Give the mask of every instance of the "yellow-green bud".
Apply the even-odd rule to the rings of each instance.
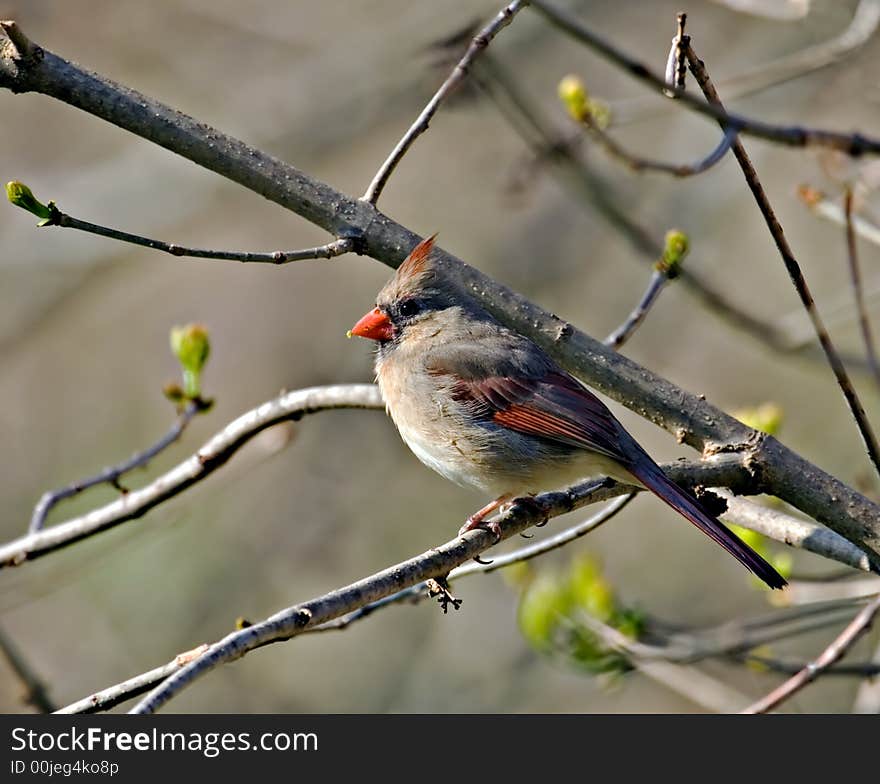
[[[18,181],[11,181],[6,184],[6,192],[8,200],[14,205],[26,210],[30,212],[43,220],[47,220],[52,217],[52,211],[51,207],[43,204],[35,197],[29,187]]]
[[[558,83],[558,96],[571,116],[576,120],[581,122],[588,118],[591,113],[589,96],[583,83],[577,75],[567,75]]]
[[[606,623],[610,621],[614,615],[616,608],[616,604],[613,588],[604,576],[598,563],[588,556],[583,556],[576,559],[572,564],[569,575],[568,587],[574,604],[584,609],[593,616]]]
[[[778,404],[771,402],[766,402],[754,407],[743,408],[733,412],[734,416],[747,426],[774,436],[778,434],[783,420],[783,410]]]
[[[172,351],[181,364],[183,370],[184,392],[187,398],[194,399],[200,397],[200,374],[210,354],[210,344],[208,330],[201,323],[173,327],[170,334],[170,342]]]
[[[569,609],[567,593],[562,585],[550,575],[541,575],[531,582],[522,594],[518,610],[518,619],[520,630],[529,643],[540,650],[550,646],[559,621]]]
[[[671,229],[666,233],[662,257],[657,266],[660,271],[665,273],[667,278],[676,278],[680,271],[680,267],[689,251],[689,236],[679,229]]]

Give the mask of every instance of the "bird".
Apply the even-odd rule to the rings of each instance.
[[[489,516],[541,491],[559,488],[592,476],[603,476],[650,490],[717,543],[771,588],[782,588],[788,583],[768,562],[732,532],[694,496],[672,481],[594,393],[559,365],[538,344],[495,319],[438,260],[433,235],[418,243],[378,294],[375,305],[347,333],[376,341],[375,376],[388,412],[405,444],[424,464],[458,485],[475,487],[494,499],[467,519],[459,534],[481,526],[500,536],[500,529]]]

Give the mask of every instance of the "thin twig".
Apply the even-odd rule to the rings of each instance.
[[[286,641],[320,625],[431,578],[444,578],[456,567],[479,555],[497,541],[494,534],[484,529],[474,529],[416,557],[390,567],[352,584],[286,609],[260,623],[235,632],[209,647],[207,652],[170,677],[134,707],[133,713],[153,713],[202,675],[224,663],[236,660],[257,647],[276,642]],[[570,511],[605,495],[604,483],[591,483],[559,492],[542,493],[532,498],[529,504],[516,504],[498,518],[501,538],[505,539],[547,519]]]
[[[626,320],[603,341],[608,347],[618,350],[628,341],[642,322],[666,285],[674,277],[669,274],[669,267],[655,266],[648,286],[637,306],[633,309]]]
[[[303,415],[339,408],[358,408],[381,409],[383,405],[377,386],[367,384],[352,384],[309,388],[287,393],[239,416],[211,438],[193,455],[144,487],[131,491],[112,502],[83,515],[0,546],[0,568],[18,565],[69,545],[126,521],[138,518],[157,505],[182,492],[223,465],[248,441],[264,429],[283,421],[300,419]]]
[[[22,699],[42,713],[50,713],[56,709],[49,695],[45,685],[40,678],[36,675],[24,656],[4,630],[0,628],[0,652],[23,687]]]
[[[695,162],[686,164],[677,164],[641,157],[629,152],[615,141],[612,137],[598,126],[591,118],[587,117],[581,123],[593,138],[601,144],[605,150],[635,172],[654,171],[671,175],[678,178],[684,178],[701,174],[720,162],[731,148],[738,135],[737,129],[729,128],[725,129],[721,140],[717,146],[705,157]]]
[[[41,530],[50,511],[60,501],[71,497],[99,484],[108,483],[118,488],[121,477],[136,468],[144,466],[178,439],[194,416],[203,408],[199,401],[189,401],[181,412],[169,431],[154,444],[117,465],[105,468],[97,474],[43,494],[34,509],[28,530],[32,534]]]
[[[597,173],[591,171],[577,154],[577,146],[582,134],[573,137],[563,136],[549,129],[541,116],[540,109],[528,100],[502,66],[489,54],[477,63],[473,75],[474,82],[489,98],[528,147],[536,164],[546,162],[554,175],[586,201],[629,242],[639,257],[655,257],[662,252],[662,245],[623,208],[613,199],[614,183],[603,180]],[[785,355],[804,347],[791,343],[787,332],[750,314],[729,298],[728,294],[694,271],[696,266],[681,269],[679,278],[683,286],[704,305],[709,312],[763,345]],[[803,355],[810,360],[827,362],[823,353],[810,347]],[[847,357],[847,365],[856,365],[860,358]]]
[[[523,0],[515,0],[506,6],[474,37],[464,55],[434,95],[379,169],[361,199],[374,206],[395,169],[418,137],[428,129],[431,120],[442,102],[460,85],[467,75],[473,62],[485,50],[496,35],[512,21],[515,16],[528,3]]]
[[[844,227],[848,224],[844,210],[841,206],[830,199],[821,191],[809,185],[803,184],[798,187],[797,192],[800,199],[815,215]],[[850,221],[856,234],[875,245],[880,245],[880,228],[874,223],[858,215],[851,215]]]
[[[870,680],[866,680],[859,686],[853,704],[852,713],[857,714],[876,714],[880,713],[880,679],[875,678]],[[880,671],[880,644],[875,649],[870,664],[875,665]]]
[[[858,50],[870,40],[880,24],[880,0],[861,0],[854,13],[850,24],[844,32],[818,44],[808,46],[769,62],[764,62],[719,82],[719,89],[730,99],[740,98],[798,78],[834,64]],[[641,96],[615,101],[612,105],[615,126],[627,124],[667,112],[670,108],[652,100],[650,96]]]
[[[715,119],[726,129],[731,128],[739,132],[783,144],[796,147],[819,146],[837,150],[856,156],[867,154],[880,154],[880,140],[857,133],[849,134],[799,126],[781,126],[756,120],[742,115],[729,113],[721,107],[701,100],[681,89],[669,85],[663,77],[655,73],[642,63],[632,58],[586,27],[577,19],[543,0],[532,0],[531,5],[554,25],[590,48],[598,54],[626,71],[634,78],[654,88],[664,94],[673,93],[682,105]]]
[[[872,596],[880,592],[880,578],[859,575],[852,579],[827,583],[823,584],[810,581],[791,581],[786,594],[786,600],[791,606],[803,605],[808,606],[814,604],[818,601],[835,600],[850,601]]]
[[[89,696],[54,711],[60,714],[88,714],[106,711],[128,700],[145,693],[206,651],[208,646],[204,644],[192,650],[179,655],[166,664],[96,692]]]
[[[644,631],[640,639],[635,639],[586,612],[577,614],[577,622],[592,633],[599,635],[604,643],[623,653],[632,661],[664,661],[682,664],[690,664],[718,657],[740,657],[753,649],[835,625],[851,616],[853,606],[850,602],[843,605],[839,603],[826,603],[798,613],[786,610],[756,619],[726,623],[719,626],[685,631],[663,632],[654,619],[646,618]]]
[[[875,346],[864,300],[858,254],[856,235],[853,222],[853,195],[851,187],[846,187],[844,201],[844,212],[848,263],[855,304],[865,349],[867,361],[876,383],[880,386],[880,367],[878,363]]]
[[[801,301],[810,318],[820,343],[852,414],[864,443],[869,457],[876,470],[880,475],[880,447],[856,391],[823,323],[810,290],[778,220],[742,142],[738,138],[733,147],[733,152],[742,170],[747,183],[763,216]],[[692,46],[687,46],[686,53],[689,66],[706,98],[712,105],[724,109],[703,63],[697,56]]]
[[[807,521],[803,521],[747,501],[714,487],[712,491],[723,497],[728,504],[728,510],[723,516],[728,520],[780,542],[827,556],[833,552],[838,560],[863,571],[871,571],[867,556],[846,540],[823,526]],[[630,494],[618,498],[593,516],[566,529],[555,535],[493,558],[490,563],[470,563],[452,570],[446,579],[450,582],[479,573],[489,573],[543,555],[591,532],[620,512],[636,495]],[[426,585],[422,583],[359,609],[348,615],[317,627],[313,631],[325,631],[344,628],[386,606],[407,601],[418,601],[425,596]],[[804,609],[799,608],[782,618],[786,623],[803,617]],[[821,611],[842,609],[839,604],[826,603]]]
[[[478,573],[490,573],[514,564],[524,562],[557,549],[592,532],[615,516],[636,497],[636,493],[630,493],[617,498],[593,516],[566,529],[555,535],[519,548],[509,553],[494,557],[491,563],[481,564],[475,563],[467,564],[452,571],[447,579],[452,581]]]
[[[635,497],[636,492],[616,498],[604,508],[591,517],[568,528],[555,535],[517,549],[486,562],[472,562],[452,570],[446,578],[448,582],[480,573],[489,573],[517,563],[524,562],[559,548],[593,531],[615,516]],[[367,605],[345,616],[315,627],[310,631],[319,632],[341,630],[387,606],[405,602],[418,602],[427,596],[427,580],[376,602]]]
[[[569,323],[557,317],[437,247],[436,262],[463,285],[498,320],[536,342],[563,367],[606,395],[635,411],[708,456],[731,450],[750,456],[763,492],[775,495],[863,547],[880,563],[880,529],[877,505],[772,438],[758,434],[697,395],[688,392],[606,347]],[[22,59],[0,41],[0,87],[15,93],[37,92],[89,113],[174,152],[283,206],[337,237],[361,236],[363,252],[394,268],[400,264],[420,237],[363,201],[351,198],[293,166],[138,92],[70,63],[44,47],[34,45],[35,55]]]
[[[809,666],[808,662],[778,659],[750,653],[748,654],[738,654],[732,657],[735,661],[742,662],[775,672],[792,675],[798,673]],[[823,675],[827,676],[831,675],[848,677],[873,678],[880,674],[880,662],[867,661],[833,665],[824,670]]]
[[[863,608],[832,643],[814,660],[810,662],[798,673],[762,698],[740,712],[747,714],[767,713],[777,707],[814,680],[832,665],[845,655],[852,646],[870,627],[876,614],[880,609],[880,594],[875,599]]]
[[[295,261],[324,258],[331,259],[356,250],[355,240],[351,238],[339,238],[327,244],[311,248],[291,251],[258,252],[242,251],[227,251],[193,248],[141,236],[81,220],[61,212],[52,204],[52,216],[40,225],[70,228],[124,242],[166,252],[177,257],[225,260],[276,264],[280,265]]]
[[[718,655],[734,655],[754,647],[823,628],[830,624],[839,623],[841,613],[850,611],[852,601],[844,602],[826,602],[808,607],[786,608],[771,615],[683,634],[677,631],[666,646],[653,649],[657,657],[673,661],[687,662]],[[617,499],[594,516],[556,535],[496,558],[490,563],[468,563],[452,570],[446,578],[450,581],[480,573],[488,573],[550,551],[594,530],[621,510],[631,496]],[[143,693],[146,689],[163,681],[180,667],[179,659],[108,688],[64,708],[62,712],[72,713],[105,710]],[[384,608],[403,603],[418,603],[428,597],[427,579],[332,619],[305,629],[304,634],[343,630]],[[256,646],[260,647],[279,641],[270,639]],[[204,646],[196,651],[200,654],[206,650]]]
[[[783,336],[789,350],[798,350],[815,341],[815,332],[802,307],[798,308],[778,318],[773,329]],[[851,287],[847,286],[846,291],[839,291],[829,298],[825,308],[826,313],[825,322],[828,327],[845,325],[852,320],[852,298]],[[863,287],[866,300],[872,302],[880,298],[880,282],[875,282]],[[861,359],[861,364],[865,364],[864,359],[853,356],[844,358],[848,367],[858,363],[854,360]]]

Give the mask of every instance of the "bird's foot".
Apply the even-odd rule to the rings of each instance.
[[[496,544],[501,538],[501,528],[499,522],[492,520],[486,520],[486,518],[504,504],[510,500],[511,495],[503,495],[488,504],[467,518],[466,522],[459,530],[459,536],[467,532],[476,528],[483,528],[493,534]]]
[[[546,526],[549,521],[549,517],[546,512],[543,505],[532,495],[528,495],[514,498],[511,505],[518,505],[534,514],[540,518],[539,522],[533,525],[538,528]]]

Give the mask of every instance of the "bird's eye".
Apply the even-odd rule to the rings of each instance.
[[[419,303],[413,299],[407,299],[399,304],[399,314],[405,318],[413,317],[420,309]]]

